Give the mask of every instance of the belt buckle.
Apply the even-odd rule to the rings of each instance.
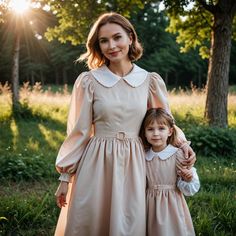
[[[124,140],[126,136],[125,132],[121,131],[116,134],[116,138],[119,140]]]

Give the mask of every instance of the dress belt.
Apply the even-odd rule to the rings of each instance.
[[[138,137],[137,133],[133,132],[118,131],[118,132],[107,131],[103,131],[99,132],[96,131],[94,136],[96,137],[111,138],[115,138],[119,140],[122,140],[132,138],[138,138]]]
[[[152,186],[148,186],[148,190],[175,190],[177,188],[176,185],[150,185]]]

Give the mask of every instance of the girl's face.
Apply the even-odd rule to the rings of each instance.
[[[153,151],[158,152],[163,150],[167,145],[167,141],[168,137],[172,135],[173,131],[173,129],[166,125],[157,123],[157,121],[155,121],[151,123],[145,128],[145,136],[149,144],[151,144]]]
[[[115,63],[125,61],[123,62],[130,61],[128,55],[129,49],[129,45],[131,45],[132,41],[131,36],[128,36],[128,35],[124,29],[119,25],[114,23],[107,23],[100,28],[98,35],[99,45],[102,53],[110,62],[110,63],[114,62]]]

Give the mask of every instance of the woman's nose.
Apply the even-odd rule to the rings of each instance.
[[[111,49],[115,48],[115,42],[112,40],[110,40],[109,43],[109,48]]]

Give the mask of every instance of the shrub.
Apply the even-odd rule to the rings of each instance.
[[[195,151],[196,152],[203,155],[208,156],[230,156],[236,153],[236,130],[234,129],[228,129],[199,126],[198,127],[196,126],[197,127],[187,129],[185,132],[187,139],[191,140],[191,145]]]
[[[48,179],[51,177],[55,177],[56,172],[55,170],[54,163],[50,162],[45,158],[41,155],[35,155],[30,157],[26,156],[5,156],[0,158],[0,178],[15,181],[23,181],[21,180],[30,181],[35,181],[41,180]]]

